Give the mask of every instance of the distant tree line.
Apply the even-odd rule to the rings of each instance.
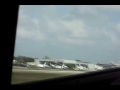
[[[18,64],[19,63],[23,63],[30,62],[34,62],[34,58],[30,57],[23,56],[19,56],[15,57],[14,55],[14,60],[16,60]]]
[[[33,62],[35,61],[33,60],[38,58],[34,58],[25,56],[19,56],[21,55],[17,56],[13,56],[15,57],[13,59],[17,61],[17,63],[25,63],[26,65],[26,62]],[[46,56],[44,56],[43,59],[50,59],[50,57]]]

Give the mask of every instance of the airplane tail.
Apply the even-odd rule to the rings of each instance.
[[[62,64],[61,68],[64,68],[64,64]]]
[[[50,62],[50,66],[54,66],[51,64]]]
[[[46,65],[48,63],[46,62],[43,64]]]
[[[37,59],[34,60],[34,61],[36,65],[40,64],[40,61]]]

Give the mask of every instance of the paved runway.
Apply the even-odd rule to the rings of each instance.
[[[13,72],[23,72],[28,73],[26,72],[31,73],[64,73],[68,74],[66,73],[71,74],[75,74],[84,73],[88,71],[79,71],[65,70],[26,70],[22,69],[24,70],[20,69],[13,69]]]

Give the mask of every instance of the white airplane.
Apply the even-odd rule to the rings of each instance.
[[[51,64],[50,62],[50,64],[53,68],[62,69],[62,67],[61,66],[56,64]]]
[[[55,64],[55,65],[50,63],[50,65],[54,68],[60,69],[64,69],[68,68],[65,64],[59,65]]]
[[[62,64],[62,68],[64,69],[68,69],[68,67],[64,64]]]
[[[41,68],[42,68],[51,67],[47,65],[47,62],[46,62],[43,64],[40,63],[39,60],[35,60],[35,63],[36,67]]]
[[[102,70],[105,69],[101,66],[95,64],[95,70]]]
[[[43,67],[49,68],[50,67],[47,63],[46,61],[43,65],[45,66]]]
[[[74,65],[77,66],[73,69],[78,70],[102,70],[105,69],[101,66],[95,64],[85,65],[79,64]]]
[[[109,63],[116,66],[116,67],[120,67],[119,60],[118,63],[116,63],[112,61]]]
[[[75,70],[84,70],[84,67],[79,64],[80,65],[76,64],[75,65],[74,71]]]

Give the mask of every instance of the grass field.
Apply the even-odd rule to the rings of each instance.
[[[60,74],[56,73],[48,73],[50,74],[46,73],[32,73],[28,72],[30,73],[26,72],[28,73],[18,72],[13,72],[12,75],[11,85],[12,84],[20,83],[32,81],[41,80],[52,78],[66,76],[70,75],[72,74],[68,74],[66,73],[67,74],[63,73]]]

